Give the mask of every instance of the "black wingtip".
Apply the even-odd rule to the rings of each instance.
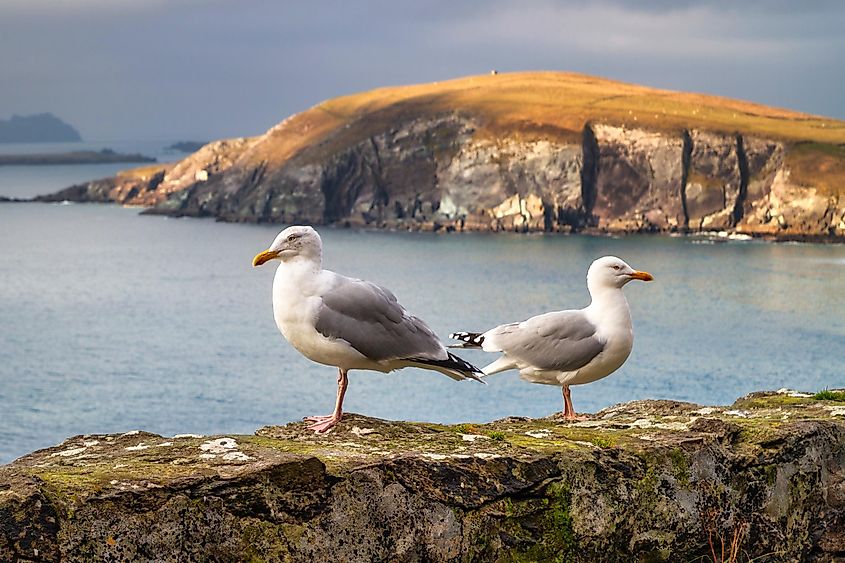
[[[486,375],[478,368],[454,354],[447,352],[448,358],[443,360],[439,360],[424,358],[412,358],[413,361],[426,365],[435,367],[444,368],[458,373],[465,378],[472,379],[487,384],[478,377]]]
[[[466,377],[477,381],[487,385],[478,375],[484,376],[483,372],[473,365],[448,351],[449,358],[458,368]]]
[[[449,347],[461,348],[476,347],[481,347],[484,341],[484,333],[462,332],[456,332],[449,335],[451,339],[460,341],[462,343],[460,344],[453,345]]]

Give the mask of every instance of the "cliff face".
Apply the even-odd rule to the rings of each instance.
[[[845,142],[845,124],[726,100],[627,87],[618,96],[599,96],[620,90],[620,84],[591,80],[579,82],[569,75],[515,75],[522,78],[441,85],[381,91],[330,101],[290,118],[257,139],[229,143],[225,167],[210,162],[207,147],[178,165],[193,171],[173,181],[165,180],[122,200],[121,180],[111,180],[116,201],[153,206],[152,213],[214,217],[230,221],[300,222],[419,229],[572,231],[588,228],[614,232],[730,231],[771,236],[845,236],[845,153],[836,142]],[[103,188],[96,182],[63,195],[72,199],[98,199]],[[554,94],[539,98],[524,81],[537,79]]]
[[[578,423],[512,418],[489,424],[448,426],[384,421],[351,415],[329,436],[314,436],[300,423],[260,429],[254,436],[179,436],[168,438],[142,432],[74,437],[57,447],[36,452],[0,468],[0,559],[49,561],[220,560],[464,561],[481,560],[524,561],[685,561],[736,556],[771,561],[834,561],[845,555],[845,405],[794,394],[753,394],[724,409],[665,401],[642,401],[613,407]]]

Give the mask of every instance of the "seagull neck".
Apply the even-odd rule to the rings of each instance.
[[[285,270],[287,272],[294,273],[298,275],[315,275],[322,270],[322,266],[320,257],[315,259],[313,258],[302,256],[297,256],[281,263],[280,268]]]
[[[592,300],[590,306],[593,309],[601,309],[604,311],[617,310],[624,314],[629,314],[629,307],[625,296],[621,288],[610,286],[589,287]]]

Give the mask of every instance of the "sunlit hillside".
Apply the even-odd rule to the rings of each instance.
[[[721,97],[656,89],[573,73],[551,72],[532,72],[477,76],[419,85],[383,88],[328,100],[288,119],[276,127],[246,155],[249,160],[281,163],[308,147],[320,146],[325,150],[309,151],[309,158],[316,158],[390,128],[391,124],[421,116],[454,111],[472,115],[479,124],[477,135],[499,136],[504,134],[526,138],[553,138],[578,142],[585,123],[598,122],[670,132],[686,129],[702,129],[726,133],[736,132],[784,141],[790,148],[787,156],[797,181],[804,179],[827,191],[839,191],[845,167],[845,122],[833,119]]]

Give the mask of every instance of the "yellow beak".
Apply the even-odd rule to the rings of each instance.
[[[633,279],[644,281],[651,281],[655,278],[649,273],[644,271],[635,271],[629,276]]]
[[[260,266],[266,262],[277,257],[279,253],[278,251],[266,250],[255,256],[252,263],[254,267]]]

